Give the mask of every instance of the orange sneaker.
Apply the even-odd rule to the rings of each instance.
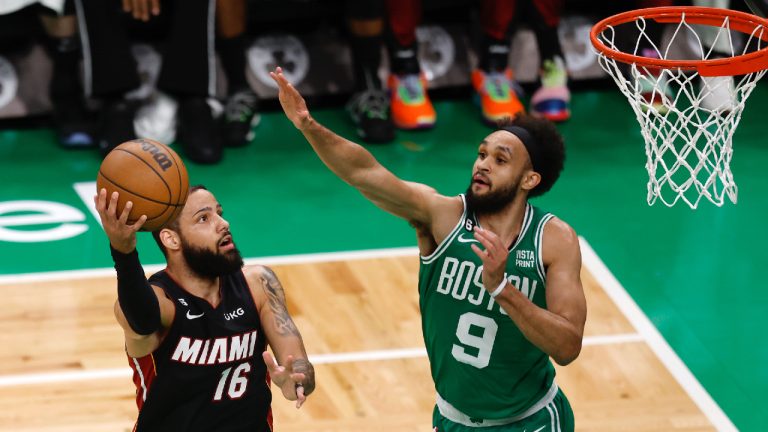
[[[479,69],[475,69],[472,73],[472,83],[480,100],[483,120],[489,124],[494,125],[500,120],[507,118],[513,118],[524,112],[524,107],[514,90],[515,83],[512,78],[512,70],[508,68],[503,71],[489,73]]]
[[[426,80],[424,76],[415,74],[400,75],[392,74],[387,81],[390,92],[392,120],[397,128],[409,130],[416,129],[426,129],[434,126],[436,119],[436,113],[426,91]]]

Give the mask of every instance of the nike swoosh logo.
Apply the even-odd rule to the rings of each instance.
[[[464,238],[464,232],[457,237],[457,240],[462,243],[471,243],[475,242],[479,243],[479,241],[473,238]]]
[[[544,429],[547,426],[543,426],[539,428],[532,432],[538,432]]]
[[[188,310],[186,314],[187,319],[191,320],[199,318],[203,316],[205,314],[203,313],[202,313],[198,315],[192,315],[189,310]]]

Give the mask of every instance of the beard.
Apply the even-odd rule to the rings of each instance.
[[[515,182],[505,187],[500,188],[497,190],[490,190],[486,193],[482,195],[476,195],[472,189],[473,182],[471,182],[465,193],[468,208],[478,214],[492,214],[497,213],[510,203],[516,198],[521,180],[519,177]]]
[[[202,278],[207,279],[214,279],[223,275],[232,273],[241,269],[244,263],[239,250],[235,248],[223,254],[219,252],[193,246],[188,244],[182,239],[182,253],[187,264],[191,271]]]

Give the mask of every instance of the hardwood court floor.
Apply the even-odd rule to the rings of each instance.
[[[287,291],[289,306],[316,366],[318,388],[300,411],[276,393],[273,405],[276,431],[428,431],[435,397],[422,341],[416,287],[418,260],[414,255],[371,259],[273,265]],[[77,431],[129,431],[136,417],[134,391],[122,346],[122,334],[111,313],[116,294],[113,275],[0,285],[5,305],[0,314],[0,431],[32,432]],[[579,431],[695,431],[715,429],[710,422],[596,280],[587,270],[582,272],[589,309],[583,349],[580,358],[566,368],[558,368],[557,381],[571,401]],[[358,353],[358,359],[346,359],[341,353]]]

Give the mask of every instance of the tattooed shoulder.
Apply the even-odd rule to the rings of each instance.
[[[287,311],[285,294],[284,290],[275,273],[267,266],[260,267],[259,278],[262,288],[267,296],[268,304],[274,316],[274,323],[279,334],[284,335],[292,335],[299,336],[299,332]]]
[[[276,275],[272,269],[266,266],[259,266],[259,279],[264,290],[270,298],[274,296],[284,302],[285,302],[285,295],[284,290]]]

